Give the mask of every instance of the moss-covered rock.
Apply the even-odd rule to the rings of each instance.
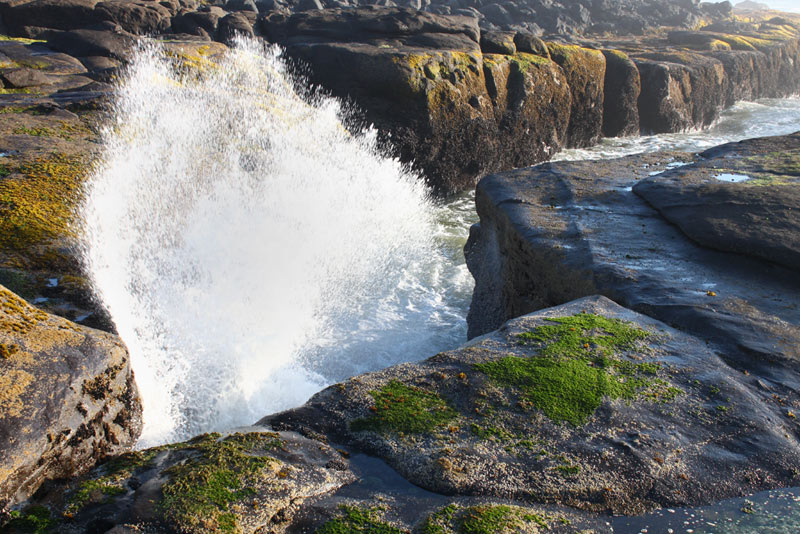
[[[131,446],[139,434],[141,409],[126,350],[119,339],[114,336],[80,326],[40,311],[0,285],[0,509],[29,497],[46,479],[69,477],[80,474],[106,455],[118,453]]]
[[[764,469],[782,479],[766,486],[792,483],[798,445],[794,439],[757,423],[769,412],[772,418],[786,419],[767,394],[758,394],[745,375],[733,370],[699,340],[620,307],[605,298],[592,297],[511,320],[500,329],[465,346],[417,364],[407,364],[357,377],[319,393],[301,408],[266,418],[261,423],[314,435],[322,435],[383,459],[406,479],[429,490],[450,495],[512,498],[528,503],[560,503],[590,511],[635,514],[655,507],[695,504],[751,491],[763,484],[751,475]],[[514,532],[543,526],[507,505],[469,510],[429,520],[430,532]],[[753,451],[751,443],[770,443]]]
[[[572,100],[567,141],[568,146],[577,147],[589,146],[596,143],[602,132],[606,61],[602,51],[556,43],[546,43],[551,57],[564,71],[571,91]]]
[[[64,486],[56,486],[42,497],[53,532],[76,533],[99,528],[109,529],[114,526],[156,532],[209,533],[261,533],[266,526],[286,524],[304,500],[335,490],[355,479],[340,453],[321,442],[307,439],[291,433],[275,433],[262,428],[251,428],[225,436],[217,433],[204,434],[185,442],[175,443],[123,454],[98,467],[84,477],[71,480]],[[19,532],[7,526],[8,533]]]
[[[641,92],[641,82],[639,72],[634,62],[623,52],[616,50],[603,50],[602,52],[606,60],[606,67],[604,83],[604,94],[602,134],[606,137],[617,137],[633,135],[638,135],[640,131],[640,125],[638,107],[638,99]]]

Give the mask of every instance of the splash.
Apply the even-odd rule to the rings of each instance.
[[[297,405],[327,384],[359,372],[427,356],[463,337],[463,310],[449,308],[446,295],[456,291],[467,302],[471,284],[459,261],[445,255],[435,237],[442,232],[424,186],[395,160],[378,155],[374,131],[354,136],[343,125],[343,109],[336,100],[312,95],[292,80],[278,50],[242,39],[214,65],[199,72],[184,73],[155,46],[142,47],[117,87],[111,125],[104,131],[100,162],[87,187],[83,216],[86,261],[96,292],[128,347],[144,405],[143,446],[253,422],[266,414]]]

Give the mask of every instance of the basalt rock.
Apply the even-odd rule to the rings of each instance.
[[[76,325],[67,320],[43,313],[0,285],[0,426],[0,509],[27,499],[45,480],[75,476],[85,471],[101,458],[124,451],[132,446],[141,429],[141,408],[126,349],[115,336]]]
[[[145,532],[157,533],[180,532],[195,534],[226,532],[250,533],[282,531],[305,501],[336,490],[355,480],[346,458],[327,444],[288,432],[272,432],[262,427],[248,427],[227,435],[204,434],[188,441],[146,449],[117,456],[84,476],[41,492],[35,509],[54,531],[66,534],[93,532]],[[21,532],[24,521],[32,512],[28,507],[3,532]]]
[[[551,58],[564,70],[572,95],[572,102],[567,140],[567,146],[576,147],[592,146],[600,139],[603,120],[604,86],[606,61],[602,52],[573,45],[565,45],[549,42],[548,47]]]
[[[617,137],[635,135],[640,134],[640,123],[638,107],[638,101],[641,91],[641,82],[639,72],[634,62],[625,54],[617,50],[602,50],[606,63],[604,89],[602,136],[607,137]]]
[[[657,507],[697,504],[795,482],[799,451],[791,410],[775,403],[773,394],[791,403],[798,374],[780,383],[752,371],[748,375],[729,366],[723,358],[701,340],[600,297],[589,297],[509,321],[498,330],[465,346],[418,363],[406,364],[354,378],[318,393],[305,406],[263,419],[261,424],[334,440],[383,459],[410,482],[431,491],[452,496],[472,495],[525,503],[562,503],[581,510],[601,513],[634,514]]]
[[[692,160],[681,154],[645,155],[606,161],[552,163],[484,178],[477,188],[476,206],[482,222],[472,229],[465,253],[477,283],[468,319],[470,337],[490,331],[509,318],[590,294],[601,293],[628,307],[700,337],[736,368],[759,372],[771,381],[787,383],[777,379],[799,358],[800,324],[797,272],[751,256],[787,263],[794,245],[780,245],[782,236],[796,243],[797,225],[792,195],[782,200],[768,189],[793,179],[791,159],[773,159],[769,148],[760,156],[735,155],[737,149],[729,147],[728,157],[697,164],[697,174],[708,177],[713,166],[746,165],[748,156],[762,177],[772,175],[776,182],[766,188],[737,195],[726,188],[708,195],[707,216],[698,216],[693,229],[685,212],[681,212],[679,203],[670,205],[668,193],[677,196],[683,179],[662,184],[656,176],[639,190],[674,220],[687,227],[685,233],[630,190],[640,180]],[[766,235],[773,223],[777,235],[758,245],[761,229],[749,226],[761,224]],[[716,189],[707,183],[699,186],[687,176],[685,185],[697,192]],[[711,204],[724,198],[732,212],[722,216]],[[759,146],[781,146],[782,140],[772,140]],[[700,246],[686,234],[713,247]]]
[[[642,89],[639,99],[640,127],[644,133],[665,133],[685,130],[710,125],[716,119],[725,102],[726,79],[723,63],[712,58],[683,51],[645,53],[634,58],[640,72]]]
[[[706,247],[762,258],[790,269],[800,270],[800,163],[800,133],[791,136],[744,141],[715,148],[700,154],[699,161],[691,165],[674,169],[637,183],[633,191],[657,209],[666,219],[680,227],[688,237]]]
[[[446,192],[465,188],[474,183],[475,177],[495,169],[518,166],[545,159],[565,143],[572,98],[564,71],[555,63],[545,58],[524,53],[510,55],[481,53],[475,20],[464,17],[412,17],[408,10],[381,10],[371,9],[350,11],[335,17],[329,11],[274,18],[264,21],[263,31],[266,35],[279,38],[289,56],[309,66],[309,79],[337,96],[353,101],[364,113],[364,123],[375,125],[396,155],[406,162],[413,162],[437,191]]]

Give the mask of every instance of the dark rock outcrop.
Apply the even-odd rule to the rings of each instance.
[[[675,224],[689,237],[705,247],[763,258],[793,270],[800,270],[800,156],[800,133],[782,138],[750,140],[726,145],[701,153],[698,163],[668,171],[637,183],[633,191],[657,209],[666,219]]]
[[[509,55],[481,53],[476,20],[463,17],[418,16],[407,10],[361,10],[336,14],[329,11],[307,13],[270,21],[262,28],[267,36],[280,36],[288,55],[310,66],[309,79],[337,96],[352,100],[364,112],[364,122],[375,125],[401,160],[415,163],[436,190],[446,192],[461,189],[474,182],[474,177],[496,169],[518,166],[547,158],[565,143],[571,100],[568,83],[561,68],[546,58],[525,53]]]
[[[634,62],[625,54],[617,50],[602,50],[606,63],[604,86],[604,91],[602,136],[607,137],[618,137],[636,135],[640,134],[640,123],[638,105],[638,99],[641,92],[641,82],[639,72]]]
[[[358,6],[349,2],[230,2],[207,6],[185,1],[70,0],[50,9],[53,0],[0,0],[0,17],[11,35],[47,41],[33,46],[61,52],[92,66],[91,79],[105,84],[112,79],[115,67],[103,68],[97,57],[124,63],[138,34],[162,35],[164,43],[193,39],[229,43],[235,35],[253,36],[283,46],[299,72],[323,90],[353,104],[360,114],[349,127],[357,130],[372,123],[378,130],[382,148],[420,172],[436,192],[445,194],[470,188],[486,173],[538,163],[564,147],[588,147],[601,137],[678,131],[706,127],[718,118],[720,110],[741,99],[784,96],[800,89],[800,32],[796,21],[779,18],[749,23],[728,20],[722,6],[700,8],[691,3],[662,6],[643,0],[620,0],[563,5],[554,1],[527,7],[512,3],[448,6],[425,2],[409,2],[408,7]],[[679,29],[662,36],[619,37],[637,26],[639,33],[650,24],[636,22],[642,16]],[[558,42],[541,41],[542,29],[532,19],[565,35],[550,36]],[[26,73],[37,92],[49,80],[35,73]],[[601,37],[566,36],[589,29],[605,34]],[[86,83],[84,93],[102,93],[105,87]],[[715,21],[700,31],[686,29],[711,20]]]
[[[527,532],[611,532],[607,514],[637,514],[656,507],[691,505],[797,482],[800,444],[794,435],[792,405],[799,400],[795,389],[752,371],[747,373],[730,367],[712,345],[599,297],[589,297],[509,321],[499,330],[469,344],[418,363],[410,363],[359,376],[318,393],[302,407],[264,418],[258,425],[227,436],[213,434],[118,457],[87,475],[38,496],[36,513],[51,517],[59,532],[73,533],[97,530],[165,532],[223,532],[228,527],[243,532],[417,532],[461,532],[459,520],[513,525]]]
[[[548,43],[549,56],[564,70],[572,95],[572,104],[570,112],[570,121],[566,144],[571,147],[583,147],[595,144],[600,138],[603,120],[604,85],[606,64],[605,58],[602,52],[573,45],[565,45],[554,43]]]
[[[132,446],[141,429],[141,408],[126,349],[116,336],[79,326],[40,311],[0,285],[0,509],[25,500],[46,480],[74,476],[87,470],[97,461],[107,456],[120,453]]]
[[[777,368],[791,367],[798,356],[800,335],[797,296],[799,292],[797,272],[743,255],[721,252],[699,246],[630,190],[637,180],[666,169],[667,164],[678,165],[687,155],[641,155],[612,161],[554,163],[487,177],[478,186],[476,202],[481,221],[472,231],[466,248],[467,262],[477,282],[468,320],[471,337],[493,330],[506,319],[589,294],[601,293],[624,305],[694,334],[715,346],[731,365],[751,371],[767,367],[763,375],[786,385]],[[784,141],[774,139],[760,142],[767,154]],[[762,215],[756,198],[753,218]],[[772,174],[778,174],[785,161],[779,160]],[[715,248],[735,249],[734,239],[726,245]],[[799,229],[794,218],[793,231]]]
[[[92,532],[131,532],[144,530],[152,533],[177,532],[200,534],[212,532],[232,532],[253,533],[288,524],[305,501],[336,490],[355,480],[346,458],[327,444],[288,432],[276,433],[262,427],[248,427],[227,435],[205,434],[188,441],[138,451],[118,456],[85,476],[54,487],[40,496],[50,528],[65,534]]]

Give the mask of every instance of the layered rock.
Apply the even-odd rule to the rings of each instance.
[[[308,13],[266,23],[266,34],[284,44],[288,55],[310,66],[309,79],[340,97],[352,100],[364,113],[365,122],[375,125],[403,161],[413,162],[437,190],[445,192],[462,188],[477,176],[496,169],[520,165],[548,157],[567,140],[571,101],[568,76],[550,59],[524,52],[509,54],[481,52],[475,18],[422,16],[408,10],[361,11]],[[592,74],[602,82],[603,69]],[[579,128],[575,127],[574,137],[580,137]],[[511,40],[508,51],[517,49]]]
[[[794,270],[800,269],[800,142],[799,134],[775,139],[761,139],[726,145],[701,153],[699,161],[691,165],[667,171],[657,176],[642,180],[632,190],[658,210],[669,221],[677,225],[688,237],[706,247],[761,258]]]
[[[472,229],[466,251],[468,264],[477,282],[468,320],[471,337],[492,330],[508,318],[589,294],[602,293],[627,306],[699,336],[713,344],[731,365],[751,371],[773,361],[790,368],[798,353],[798,279],[795,271],[749,257],[762,257],[789,265],[798,227],[792,195],[781,197],[783,180],[794,180],[792,159],[772,159],[798,143],[797,135],[729,146],[710,152],[694,167],[678,168],[635,187],[695,239],[718,250],[700,246],[630,190],[637,181],[688,158],[684,155],[642,155],[610,161],[554,163],[487,177],[479,184],[476,201],[481,223]],[[754,189],[737,194],[721,183],[718,194],[715,173],[724,176],[726,167],[739,165],[762,169],[762,181],[749,184]],[[708,213],[691,215],[669,199],[686,198],[691,194],[703,194],[696,207]],[[725,197],[730,213],[722,214],[711,203]],[[685,181],[686,197],[676,197]],[[762,156],[752,156],[751,147],[757,146]],[[689,178],[696,172],[706,179]],[[745,252],[748,256],[717,251]]]
[[[278,3],[230,2],[224,6],[142,0],[135,2],[70,1],[47,11],[53,0],[2,0],[0,14],[10,34],[44,40],[47,44],[27,44],[38,53],[47,48],[79,59],[92,79],[106,83],[125,60],[139,34],[161,34],[167,44],[186,40],[230,42],[234,35],[252,36],[283,46],[299,72],[325,91],[353,104],[362,112],[353,129],[375,124],[385,150],[417,169],[438,194],[469,189],[482,174],[544,161],[561,148],[589,146],[602,136],[671,132],[703,127],[717,119],[720,110],[741,99],[784,96],[800,89],[800,30],[792,20],[776,18],[753,24],[720,19],[700,31],[678,30],[667,36],[571,38],[578,43],[542,41],[522,25],[497,32],[483,23],[478,11],[462,10],[447,16],[410,8],[374,7],[317,9],[314,5],[291,14]],[[4,83],[14,90],[50,93],[48,74],[25,69],[7,73]],[[86,84],[82,89],[109,90],[107,86]],[[552,4],[547,10],[579,11]],[[602,7],[611,13],[621,2]]]
[[[46,480],[73,476],[87,470],[99,459],[122,452],[132,446],[141,429],[141,408],[126,349],[115,336],[76,325],[66,320],[43,313],[0,285],[0,425],[0,510],[25,500]]]

